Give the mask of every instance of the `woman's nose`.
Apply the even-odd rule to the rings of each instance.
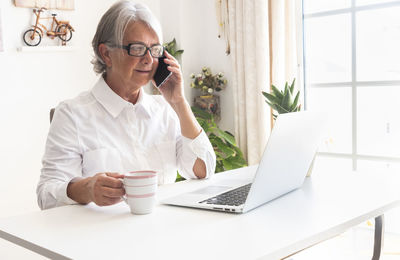
[[[150,49],[149,51],[148,49],[143,57],[145,64],[148,64],[153,62],[153,58],[150,52]]]

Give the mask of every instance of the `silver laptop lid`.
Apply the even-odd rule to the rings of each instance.
[[[322,137],[324,121],[322,115],[318,113],[306,111],[298,112],[279,115],[270,136],[255,176],[245,204],[242,212],[246,212],[295,189],[301,186],[310,166]]]

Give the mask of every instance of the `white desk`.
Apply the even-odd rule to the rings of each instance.
[[[55,259],[190,259],[279,259],[337,235],[364,221],[384,214],[384,212],[400,204],[399,197],[400,183],[396,183],[389,178],[383,178],[378,174],[344,173],[329,174],[315,173],[311,178],[307,178],[302,188],[288,194],[243,215],[159,205],[152,214],[140,216],[131,215],[127,206],[122,203],[108,207],[98,207],[92,204],[86,206],[74,205],[4,219],[0,219],[0,237],[50,258]],[[217,181],[224,174],[234,174],[239,178],[250,178],[249,168],[218,174],[212,180],[202,181],[192,181],[159,187],[159,198],[164,198],[195,187],[200,187],[207,182]]]

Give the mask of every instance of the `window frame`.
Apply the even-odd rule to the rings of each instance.
[[[351,6],[347,8],[323,11],[305,14],[304,11],[304,0],[302,2],[302,3],[303,53],[303,79],[304,99],[304,108],[307,109],[307,90],[310,88],[326,88],[333,87],[337,88],[342,87],[351,88],[352,129],[351,138],[352,136],[351,153],[318,152],[317,156],[352,159],[352,170],[357,170],[357,165],[359,160],[363,160],[393,163],[400,163],[400,157],[379,156],[359,154],[357,150],[357,89],[361,87],[370,87],[376,86],[383,87],[387,86],[394,87],[400,87],[400,80],[366,81],[357,81],[357,67],[356,30],[356,14],[359,12],[400,6],[400,1],[398,0],[384,3],[369,4],[361,6],[356,6],[356,0],[351,0]],[[306,59],[307,47],[305,43],[305,28],[304,24],[305,19],[309,19],[330,16],[339,14],[350,14],[351,20],[351,74],[351,81],[347,82],[314,83],[310,84],[307,84],[306,65]]]

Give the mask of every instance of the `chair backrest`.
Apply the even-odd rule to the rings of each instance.
[[[52,121],[55,110],[55,108],[51,108],[50,111],[50,124]]]

